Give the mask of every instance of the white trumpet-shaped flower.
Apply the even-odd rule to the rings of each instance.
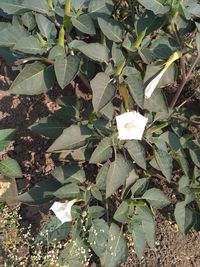
[[[165,64],[163,68],[153,80],[151,81],[150,82],[147,86],[145,90],[145,98],[149,99],[156,88],[159,82],[164,74],[174,61],[180,58],[182,54],[181,53],[180,51],[177,51],[173,53],[169,58]]]
[[[118,138],[121,140],[130,140],[132,139],[141,140],[143,135],[144,130],[148,119],[139,113],[135,111],[130,111],[132,112],[127,112],[122,114],[118,116],[116,116],[116,119],[118,131]]]
[[[58,219],[62,222],[62,224],[66,222],[71,222],[72,220],[71,209],[73,205],[77,200],[78,199],[74,199],[70,201],[65,201],[64,203],[58,202],[54,202],[54,203],[50,208],[55,214]]]

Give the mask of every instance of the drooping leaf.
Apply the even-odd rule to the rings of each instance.
[[[165,176],[170,183],[172,173],[173,165],[173,161],[171,155],[167,152],[163,150],[159,149],[158,148],[155,152],[155,157],[159,167],[162,172]]]
[[[128,85],[130,93],[132,96],[135,102],[142,108],[143,108],[144,102],[144,86],[141,75],[136,69],[134,75],[133,73],[129,76],[127,77],[126,81]]]
[[[106,180],[109,168],[107,164],[105,164],[99,171],[97,176],[96,179],[96,184],[97,188],[101,190],[105,190],[106,188]]]
[[[110,197],[119,187],[125,183],[127,177],[128,177],[130,170],[130,166],[123,156],[119,154],[117,154],[117,157],[116,157],[114,162],[111,163],[107,176],[106,185],[106,198]]]
[[[112,223],[109,230],[109,235],[108,242],[107,246],[106,251],[102,259],[103,266],[108,267],[113,267],[120,266],[121,263],[125,261],[128,255],[128,249],[126,240],[124,239],[122,231],[120,231],[120,229],[116,224]]]
[[[38,54],[41,55],[45,52],[45,50],[41,45],[39,41],[36,37],[32,36],[28,36],[30,37],[24,37],[18,40],[13,48],[13,49],[24,53],[36,55]]]
[[[178,202],[176,205],[174,213],[175,218],[180,230],[183,234],[186,234],[189,230],[191,227],[194,221],[193,213],[191,209],[188,207],[187,206],[185,202],[184,201],[182,202]]]
[[[152,188],[148,190],[143,194],[142,198],[146,199],[150,204],[152,206],[157,208],[161,208],[160,209],[170,204],[170,202],[168,198],[166,197],[162,191],[156,188]]]
[[[100,110],[114,97],[116,89],[114,85],[110,83],[110,77],[106,74],[103,72],[99,72],[91,81],[91,86],[93,94],[93,98],[92,102],[93,102],[94,109],[97,113]]]
[[[110,158],[111,158],[113,150],[112,149],[112,142],[111,138],[107,137],[106,137],[104,138],[103,138],[94,151],[91,157],[90,162],[91,163],[101,163],[106,161]]]
[[[56,179],[62,184],[68,183],[70,182],[74,182],[83,183],[85,180],[85,172],[77,165],[68,165],[64,166],[56,167],[51,173],[54,177]]]
[[[27,192],[24,193],[18,196],[18,200],[23,203],[30,205],[37,205],[45,203],[48,203],[51,199],[55,198],[54,197],[53,193],[61,186],[60,183],[55,180],[51,179],[52,180],[47,180],[40,182],[34,186]]]
[[[134,140],[126,142],[125,147],[132,158],[141,168],[146,169],[146,167],[145,152],[144,148],[139,141]]]
[[[129,209],[129,207],[127,203],[128,202],[123,201],[119,206],[116,211],[114,215],[114,219],[119,222],[122,223],[126,223],[128,221],[128,217],[127,217]]]
[[[139,178],[131,188],[132,196],[133,200],[136,196],[136,198],[141,196],[144,192],[148,185],[149,181],[149,179],[147,178],[140,178],[140,180]]]
[[[32,95],[39,94],[45,92],[53,86],[54,82],[54,77],[53,66],[45,67],[45,65],[39,62],[35,62],[31,64],[27,64],[24,68],[19,74],[12,84],[9,90],[10,94],[17,94]]]
[[[61,187],[53,193],[57,198],[64,199],[69,199],[80,198],[80,189],[78,185],[74,183],[70,183],[72,184],[66,184]]]
[[[106,37],[111,40],[115,42],[121,42],[123,37],[123,30],[122,25],[118,22],[110,18],[108,19],[99,17],[98,19],[98,23],[101,30]]]
[[[69,234],[70,228],[70,223],[65,222],[65,223],[62,224],[60,220],[55,216],[52,216],[49,221],[45,224],[39,234],[37,235],[35,240],[34,243],[51,244],[49,243],[57,242],[61,240],[65,240],[66,239],[68,234]]]
[[[108,236],[109,228],[107,223],[102,219],[95,219],[97,220],[93,220],[92,225],[89,231],[89,235],[88,242],[89,242],[91,247],[95,253],[95,254],[101,258],[106,250],[106,246],[108,241]]]
[[[141,225],[137,223],[133,223],[132,228],[132,234],[134,243],[134,247],[137,255],[140,260],[143,257],[144,253],[144,251],[146,243],[146,238],[145,233],[143,229],[142,225]]]
[[[74,79],[79,69],[79,67],[80,59],[76,56],[69,55],[67,58],[64,58],[63,55],[56,57],[54,66],[57,80],[59,84],[62,89],[70,83],[70,81]]]
[[[90,16],[86,14],[82,15],[76,18],[74,16],[71,21],[72,21],[73,26],[79,30],[80,31],[87,34],[91,35],[95,35],[96,33],[95,27],[93,22]]]
[[[91,136],[91,132],[90,129],[83,125],[71,125],[70,127],[66,128],[63,132],[55,141],[50,147],[48,150],[48,152],[52,152],[56,151],[67,150],[78,148],[85,145],[87,139]]]
[[[7,177],[12,178],[21,178],[23,176],[22,173],[21,169],[17,161],[11,158],[6,158],[8,159],[2,160],[0,162],[0,173]]]

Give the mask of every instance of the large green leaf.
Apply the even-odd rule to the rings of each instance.
[[[168,198],[166,197],[162,191],[156,188],[152,188],[148,190],[143,194],[142,198],[146,199],[150,204],[152,206],[157,208],[161,208],[160,209],[170,204],[170,202]]]
[[[139,141],[134,140],[128,141],[127,142],[125,145],[125,147],[128,151],[128,152],[132,158],[141,168],[146,169],[146,167],[145,152],[144,148]]]
[[[8,25],[8,26],[1,30],[0,33],[0,46],[9,47],[11,47],[15,45],[21,38],[26,37],[28,36],[28,32],[26,32],[24,28],[22,26]]]
[[[136,0],[147,9],[153,11],[156,15],[159,14],[163,14],[168,12],[169,11],[169,7],[164,6],[157,0],[150,0],[152,1],[146,0]]]
[[[56,57],[54,66],[57,80],[59,84],[62,89],[70,83],[70,81],[74,79],[79,69],[79,67],[80,59],[76,56],[69,55],[67,58],[64,58],[63,55],[62,56],[58,56]]]
[[[182,202],[178,202],[176,205],[174,213],[175,218],[180,230],[183,234],[186,234],[188,232],[192,225],[194,221],[193,211],[188,207],[187,206],[185,202],[184,201]]]
[[[55,216],[52,216],[49,221],[45,224],[40,232],[37,236],[34,242],[35,243],[45,244],[47,245],[51,243],[60,241],[61,240],[65,240],[67,237],[69,233],[71,227],[70,226],[71,224],[66,222],[62,224],[61,225],[61,221]]]
[[[127,214],[128,216],[129,207],[127,203],[128,202],[123,201],[119,206],[116,211],[113,218],[117,221],[121,223],[126,223],[128,221],[128,217]]]
[[[144,251],[146,243],[146,238],[145,233],[143,229],[142,225],[141,225],[138,223],[133,223],[132,228],[132,234],[134,243],[134,247],[137,255],[140,260],[143,257],[144,253]]]
[[[103,216],[105,213],[105,209],[103,207],[99,206],[90,206],[88,209],[88,218],[92,219],[96,219]]]
[[[108,240],[108,236],[109,228],[107,223],[102,219],[97,219],[92,222],[92,225],[89,231],[89,236],[88,240],[92,249],[98,257],[102,257],[105,251],[106,251],[106,247]]]
[[[24,6],[23,4],[23,0],[1,0],[0,4],[0,8],[6,13],[9,14],[15,14],[25,12],[27,10]]]
[[[35,16],[34,16],[32,12],[24,12],[26,13],[22,14],[21,19],[24,26],[28,28],[28,31],[32,31],[36,26]]]
[[[88,11],[92,17],[96,18],[97,17],[108,17],[112,14],[113,8],[114,6],[112,1],[108,0],[92,0],[94,1],[89,1]]]
[[[15,129],[3,129],[1,130],[0,131],[0,141],[7,140],[9,141],[12,140],[13,137],[16,131]]]
[[[33,205],[40,205],[38,204],[48,203],[50,200],[54,198],[54,197],[53,193],[61,186],[60,183],[55,180],[51,179],[52,180],[47,180],[40,182],[34,186],[27,192],[24,193],[18,196],[18,200],[26,204]]]
[[[35,0],[23,0],[23,5],[24,7],[37,12],[40,13],[49,14],[49,9],[47,1]]]
[[[106,188],[106,180],[109,168],[107,164],[105,164],[99,171],[97,176],[96,179],[96,184],[97,188],[101,190],[105,190]]]
[[[72,184],[68,184],[64,185],[54,192],[54,196],[58,197],[56,198],[65,199],[69,199],[80,198],[80,190],[78,185],[74,183],[70,183]]]
[[[161,112],[168,113],[168,108],[166,102],[166,101],[162,92],[160,89],[155,89],[151,97],[147,99],[145,99],[144,104],[144,108],[148,110],[148,111],[155,112]]]
[[[53,86],[54,82],[54,77],[53,66],[45,67],[45,65],[39,62],[35,62],[31,64],[27,64],[24,68],[19,74],[12,84],[9,90],[10,94],[19,94],[32,95],[39,94],[45,92]]]
[[[147,187],[149,183],[149,179],[147,178],[140,178],[140,180],[139,178],[131,188],[132,197],[130,197],[134,199],[135,197],[138,198],[136,197],[141,197],[142,193],[143,194]]]
[[[92,99],[94,110],[97,112],[101,109],[114,97],[116,89],[114,85],[110,83],[110,77],[106,74],[103,72],[99,72],[91,81],[91,86],[93,94],[93,101]]]
[[[135,73],[133,73],[129,76],[127,77],[126,81],[128,85],[129,89],[130,92],[133,98],[138,105],[142,108],[143,108],[144,102],[144,86],[141,75],[135,68]]]
[[[38,28],[39,28],[41,35],[42,35],[48,39],[53,38],[51,37],[55,38],[57,33],[56,27],[55,26],[53,22],[52,22],[47,18],[43,15],[41,14],[35,14],[35,16]]]
[[[88,44],[82,41],[76,40],[75,40],[70,43],[70,45],[73,49],[74,48],[78,50],[88,57],[93,60],[101,63],[104,62],[108,62],[109,58],[109,52],[108,48],[103,45],[99,43],[90,43]]]
[[[18,40],[13,48],[13,49],[24,53],[36,55],[36,54],[40,54],[40,55],[44,53],[45,51],[45,50],[41,45],[39,41],[36,37],[32,36],[27,36],[29,37],[24,37]]]
[[[1,174],[10,178],[18,178],[22,177],[22,172],[20,167],[17,161],[11,158],[6,158],[8,159],[2,160],[0,162],[0,172]]]
[[[115,42],[121,42],[123,37],[123,31],[122,24],[110,18],[108,19],[99,17],[98,19],[98,23],[101,30],[106,37],[111,40]]]
[[[72,18],[72,22],[73,26],[79,30],[80,31],[87,34],[94,35],[96,34],[96,30],[95,29],[94,24],[90,16],[86,14],[85,14],[83,15],[82,15],[76,18],[74,17]]]
[[[94,151],[90,159],[90,163],[101,163],[106,161],[110,158],[111,158],[113,150],[112,149],[112,142],[111,138],[107,137],[103,138]]]
[[[102,259],[103,266],[108,267],[114,267],[118,266],[125,261],[128,255],[128,250],[127,243],[123,236],[123,232],[119,230],[121,229],[116,224],[112,223],[109,230],[109,235],[108,242],[107,246],[106,251]]]
[[[52,152],[56,151],[67,150],[78,148],[84,145],[89,137],[91,136],[91,132],[89,128],[87,126],[83,125],[71,125],[70,127],[66,128],[63,132],[55,141],[50,147],[48,150],[48,152]]]
[[[165,176],[170,183],[172,173],[173,165],[173,161],[171,155],[167,152],[163,150],[159,149],[158,148],[155,152],[155,157],[159,167],[161,171]]]
[[[85,181],[85,172],[77,165],[68,165],[64,166],[61,166],[54,169],[51,173],[54,177],[55,178],[62,184],[63,184],[71,182],[75,182],[82,183]]]
[[[127,177],[128,177],[130,170],[130,166],[127,161],[122,155],[118,154],[117,153],[117,157],[116,157],[114,162],[111,163],[107,176],[106,185],[106,196],[107,198],[111,196],[119,187],[125,183]]]
[[[10,143],[10,141],[0,141],[0,152],[4,150],[5,148],[6,150],[6,148]]]

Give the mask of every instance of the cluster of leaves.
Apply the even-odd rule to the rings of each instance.
[[[20,72],[9,89],[10,93],[31,95],[44,93],[53,88],[56,79],[61,88],[65,88],[77,75],[85,83],[92,94],[92,103],[88,102],[87,107],[83,114],[82,101],[75,96],[58,99],[60,109],[31,126],[32,130],[51,138],[53,142],[47,152],[58,154],[68,164],[56,167],[52,173],[53,179],[42,181],[27,192],[19,196],[19,200],[27,204],[35,205],[44,203],[55,199],[81,199],[81,206],[73,206],[74,225],[66,223],[61,226],[58,220],[53,216],[43,231],[48,230],[48,241],[65,239],[70,231],[72,239],[60,255],[59,262],[75,266],[79,266],[92,259],[98,261],[96,254],[103,267],[118,266],[125,261],[128,253],[128,246],[123,234],[127,232],[132,234],[136,253],[141,259],[146,244],[155,249],[155,236],[156,226],[153,210],[175,205],[174,217],[181,231],[186,234],[192,226],[198,230],[199,206],[198,200],[200,167],[199,158],[200,153],[199,141],[194,134],[187,130],[191,123],[197,126],[197,114],[192,110],[170,107],[161,88],[184,81],[182,89],[190,77],[192,70],[197,66],[200,50],[200,6],[196,0],[139,0],[135,1],[85,0],[64,1],[60,0],[47,1],[31,0],[0,0],[1,15],[9,22],[0,22],[0,55],[5,57],[8,64],[15,64]],[[117,112],[112,102],[115,97],[122,100],[120,106],[121,113],[130,110],[138,110],[148,118],[148,124],[143,140],[120,141],[117,137],[115,117]],[[183,55],[179,61],[172,64],[164,74],[151,98],[145,100],[144,93],[145,86],[162,68],[163,64],[174,51],[181,51]],[[155,188],[154,177],[160,177],[177,197],[177,203],[172,203],[161,189]],[[84,170],[85,165],[93,167],[95,163],[97,174],[92,175],[92,179],[88,179]],[[193,89],[192,94],[197,97],[198,92]],[[38,239],[44,241],[44,232]],[[177,182],[175,174],[181,177]]]

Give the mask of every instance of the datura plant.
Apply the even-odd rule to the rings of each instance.
[[[0,22],[0,55],[19,73],[9,89],[10,94],[37,95],[53,90],[55,82],[65,91],[65,95],[57,100],[60,108],[46,118],[42,118],[29,128],[33,131],[50,138],[53,142],[46,152],[51,154],[61,163],[51,172],[51,179],[42,181],[18,197],[21,202],[31,205],[39,205],[50,201],[52,216],[37,238],[36,242],[53,242],[57,240],[65,240],[66,244],[58,259],[60,266],[89,266],[94,263],[107,267],[117,267],[126,261],[129,249],[133,249],[141,260],[146,244],[155,250],[156,211],[165,208],[164,211],[185,235],[191,228],[200,230],[199,193],[200,162],[199,121],[196,105],[199,98],[200,18],[200,5],[197,0],[47,0],[0,0],[1,15],[7,22]],[[75,78],[92,98],[86,102],[75,94],[68,93],[68,86]],[[192,101],[193,105],[189,110],[186,105]]]

